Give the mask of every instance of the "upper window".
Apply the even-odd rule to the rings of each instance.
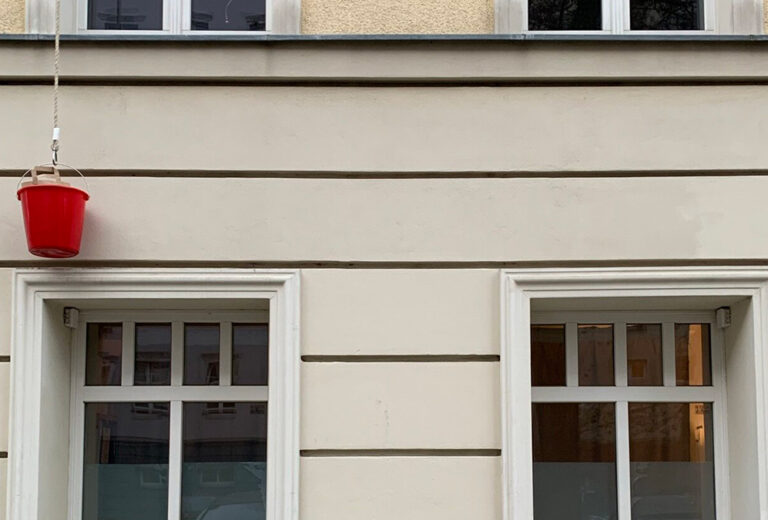
[[[210,33],[253,32],[263,32],[269,30],[268,0],[84,0],[80,0],[80,29],[87,31],[106,31],[163,32],[177,34],[201,31]]]
[[[531,328],[532,437],[533,454],[534,520],[588,519],[592,520],[717,519],[717,504],[715,498],[718,475],[722,475],[723,442],[715,425],[723,420],[725,403],[720,358],[722,350],[712,333],[714,325],[708,313],[693,315],[666,313],[611,315],[603,313],[578,313],[567,315],[534,316]]]
[[[83,313],[80,334],[74,334],[72,396],[73,437],[71,459],[75,464],[72,490],[73,520],[97,520],[111,518],[140,518],[148,520],[209,520],[262,519],[266,516],[269,383],[269,328],[266,312],[251,311],[222,314],[179,311],[144,313]]]
[[[631,31],[700,31],[708,29],[704,14],[710,16],[713,10],[709,0],[527,0],[528,9],[527,26],[528,31],[568,31],[621,33]]]

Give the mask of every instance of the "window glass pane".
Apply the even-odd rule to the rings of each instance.
[[[578,329],[579,373],[579,386],[612,386],[614,382],[614,357],[613,334],[613,325],[585,325],[579,324]]]
[[[135,324],[135,352],[134,385],[170,385],[171,354],[171,324]]]
[[[191,20],[191,29],[205,31],[266,31],[266,15],[265,0],[230,0],[226,1],[216,0],[191,0],[192,9]]]
[[[218,403],[186,402],[183,407],[182,519],[219,520],[265,519],[266,490],[267,410],[267,403],[257,402]]]
[[[184,385],[216,385],[219,381],[219,350],[220,336],[218,324],[185,324],[184,343]]]
[[[602,30],[601,0],[528,0],[528,29],[533,31],[554,30]]]
[[[163,0],[88,0],[88,29],[95,30],[162,30],[163,12]]]
[[[699,30],[704,28],[704,13],[703,0],[630,0],[630,25],[632,30]]]
[[[713,424],[711,403],[629,403],[630,460],[632,507],[632,520],[669,518],[715,520]]]
[[[627,339],[627,373],[629,386],[663,386],[662,349],[662,324],[629,324],[626,329]]]
[[[531,377],[533,386],[565,386],[566,380],[565,325],[531,325]]]
[[[615,405],[611,403],[534,403],[532,408],[533,438],[534,520],[595,519],[615,520],[617,513],[615,423]]]
[[[232,369],[232,385],[268,385],[268,380],[269,351],[268,336],[268,324],[233,324]]]
[[[675,324],[675,347],[676,369],[676,386],[711,386],[711,361],[709,324]]]
[[[168,486],[169,419],[169,403],[128,403],[85,403],[84,469],[83,484],[83,520],[95,520],[140,518],[144,520],[167,520]]]
[[[87,328],[86,351],[86,385],[121,385],[122,331],[122,325],[118,323],[88,323]]]

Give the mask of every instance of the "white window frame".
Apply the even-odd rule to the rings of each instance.
[[[299,271],[285,270],[194,269],[19,269],[14,272],[14,286],[10,413],[10,431],[7,491],[7,520],[47,520],[46,511],[62,511],[65,501],[67,510],[73,505],[68,492],[57,494],[51,490],[49,470],[55,466],[58,474],[70,474],[66,488],[83,478],[70,476],[78,461],[58,456],[53,460],[42,460],[49,451],[42,438],[44,400],[51,400],[52,385],[70,385],[72,379],[52,381],[43,377],[43,367],[52,363],[63,363],[70,370],[71,352],[58,350],[44,336],[51,327],[62,328],[61,315],[50,311],[68,304],[83,308],[119,308],[139,306],[144,309],[169,308],[169,302],[174,302],[189,316],[188,307],[211,309],[226,302],[229,308],[249,308],[248,302],[269,299],[270,346],[270,362],[267,500],[267,520],[298,520],[299,460]],[[185,398],[200,397],[204,400],[216,400],[210,390],[226,392],[229,399],[248,396],[247,400],[258,400],[253,387],[190,387],[181,387],[180,392],[192,392]],[[58,352],[67,352],[66,356],[54,359]],[[75,428],[77,420],[70,417],[69,424]],[[158,387],[143,387],[156,392]]]
[[[502,420],[503,520],[533,520],[533,504],[531,406],[533,396],[530,367],[530,330],[532,305],[536,302],[558,302],[564,306],[581,299],[598,298],[602,301],[658,301],[662,299],[740,298],[751,302],[746,319],[750,328],[740,332],[740,340],[749,343],[754,361],[754,387],[753,404],[745,411],[754,422],[755,453],[747,454],[756,476],[748,482],[750,495],[755,500],[753,518],[768,519],[768,269],[755,267],[714,268],[681,267],[677,268],[628,268],[520,269],[503,271],[501,279],[501,355],[502,389],[501,410]],[[732,456],[739,447],[732,444],[727,447]],[[719,471],[734,471],[730,466]],[[727,515],[717,520],[732,520]]]
[[[215,31],[191,30],[191,0],[163,0],[163,28],[159,30],[98,30],[88,29],[88,0],[62,0],[62,33],[124,36],[128,37],[139,35],[151,36],[188,35],[229,36],[260,36],[266,34],[300,34],[301,0],[266,0],[266,31]],[[50,34],[54,32],[54,15],[55,3],[51,0],[28,0],[26,4],[26,29],[29,34]]]
[[[763,4],[761,0],[704,0],[704,26],[703,30],[687,31],[630,31],[629,14],[629,0],[603,1],[603,30],[589,31],[528,31],[528,0],[495,0],[495,32],[499,34],[525,34],[582,35],[620,34],[657,36],[672,35],[733,34],[763,34]]]
[[[573,31],[569,30],[557,31],[534,31],[528,29],[528,10],[529,0],[522,0],[523,24],[524,33],[539,34],[637,34],[641,35],[668,34],[700,34],[715,31],[716,0],[703,0],[704,14],[704,29],[694,30],[650,31],[630,30],[630,0],[602,0],[602,30]]]
[[[232,323],[254,323],[269,324],[269,312],[256,310],[248,311],[165,311],[159,309],[151,311],[119,310],[82,312],[80,322],[73,335],[72,348],[70,434],[69,520],[82,520],[84,433],[85,402],[143,402],[161,401],[170,403],[168,499],[168,520],[178,520],[181,516],[181,478],[183,441],[182,436],[182,402],[264,402],[269,404],[269,386],[232,385]],[[134,385],[135,351],[135,327],[137,323],[171,323],[171,385]],[[121,384],[112,386],[85,386],[87,323],[122,323],[122,335]],[[220,325],[220,348],[219,352],[220,378],[218,385],[184,385],[184,323],[212,323]],[[276,446],[281,441],[272,438],[272,414],[268,413],[267,442],[267,489],[274,484],[271,473]],[[269,349],[272,355],[275,345],[270,344]],[[277,359],[270,355],[270,365]],[[276,372],[279,368],[270,366]]]
[[[689,312],[671,311],[650,312],[646,311],[558,311],[531,313],[531,324],[563,324],[565,328],[566,386],[532,386],[531,403],[599,402],[615,403],[616,463],[618,520],[631,520],[630,444],[628,424],[628,402],[704,402],[713,404],[713,423],[716,519],[730,518],[729,479],[727,457],[727,412],[726,405],[723,336],[712,311]],[[613,324],[614,350],[614,374],[615,382],[613,386],[578,386],[578,328],[579,324]],[[663,386],[628,386],[626,328],[627,324],[662,324]],[[710,332],[711,386],[676,386],[674,325],[683,323],[708,324]]]

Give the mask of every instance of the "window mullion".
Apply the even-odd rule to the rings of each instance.
[[[628,401],[620,401],[616,403],[616,455],[618,520],[631,520],[632,515],[631,506],[631,484],[630,461],[630,446],[628,416]]]
[[[122,322],[122,350],[121,373],[121,386],[133,386],[134,382],[135,358],[135,322]]]
[[[170,402],[170,421],[169,444],[168,477],[168,520],[179,520],[181,517],[181,491],[183,446],[182,439],[183,432],[182,401],[175,400]]]
[[[172,321],[171,348],[171,386],[182,386],[184,375],[184,323],[180,321]]]
[[[579,383],[578,360],[579,360],[578,345],[578,324],[575,322],[568,322],[566,325],[566,386],[571,387],[578,387]]]
[[[614,322],[614,357],[615,385],[619,387],[624,387],[628,386],[627,364],[627,346],[626,323],[622,322]]]
[[[628,32],[629,26],[628,22],[629,18],[628,16],[629,10],[629,0],[615,0],[611,2],[611,21],[612,25],[611,32],[615,34],[623,34]]]
[[[676,387],[675,345],[675,339],[674,322],[664,322],[662,325],[662,346],[663,358],[662,362],[663,374],[663,385],[666,387]]]
[[[231,386],[232,382],[232,336],[232,322],[222,322],[220,325],[220,347],[219,354],[220,358],[219,375],[219,386]]]

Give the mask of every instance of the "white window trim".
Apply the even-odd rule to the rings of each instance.
[[[763,4],[761,0],[705,0],[705,26],[703,30],[687,31],[630,31],[629,26],[629,0],[603,2],[603,29],[599,31],[528,31],[528,0],[495,0],[495,33],[500,34],[516,34],[520,33],[564,35],[617,34],[646,35],[690,35],[713,34],[763,34]]]
[[[616,402],[616,454],[618,519],[631,520],[631,488],[629,462],[628,402],[713,402],[713,424],[715,483],[715,504],[717,519],[730,518],[729,477],[727,455],[728,442],[724,351],[722,330],[718,328],[713,311],[690,312],[672,311],[556,311],[532,313],[531,324],[565,324],[567,386],[532,386],[531,402]],[[611,323],[614,327],[614,364],[615,384],[611,386],[578,386],[578,349],[577,328],[580,323]],[[632,323],[662,324],[663,385],[655,387],[628,386],[626,351],[626,325]],[[709,323],[712,386],[676,386],[674,323]]]
[[[501,282],[501,324],[502,416],[503,520],[533,520],[533,504],[531,416],[530,332],[532,299],[611,298],[716,297],[744,297],[752,300],[751,320],[753,324],[756,392],[755,405],[757,481],[753,483],[761,520],[768,520],[768,365],[768,270],[761,268],[729,268],[713,269],[690,267],[672,268],[540,269],[507,270],[503,272]]]
[[[41,508],[41,404],[46,397],[44,390],[48,382],[43,380],[43,331],[46,324],[46,305],[93,301],[102,303],[113,301],[116,308],[130,301],[142,301],[151,306],[153,301],[162,301],[165,308],[170,300],[202,302],[270,300],[270,343],[271,349],[269,400],[270,411],[268,441],[269,460],[267,490],[268,520],[298,520],[299,450],[299,272],[286,270],[180,269],[55,269],[21,269],[14,272],[14,286],[10,412],[10,427],[7,502],[7,520],[43,520],[39,512]]]
[[[301,0],[266,0],[266,31],[194,31],[190,29],[191,0],[163,0],[163,29],[146,31],[106,30],[87,30],[87,10],[88,0],[62,0],[62,33],[67,34],[85,34],[122,36],[141,35],[180,35],[184,34],[218,36],[235,35],[300,34],[301,8]],[[26,4],[26,32],[33,34],[52,34],[54,30],[54,20],[55,4],[53,0],[28,0]]]

